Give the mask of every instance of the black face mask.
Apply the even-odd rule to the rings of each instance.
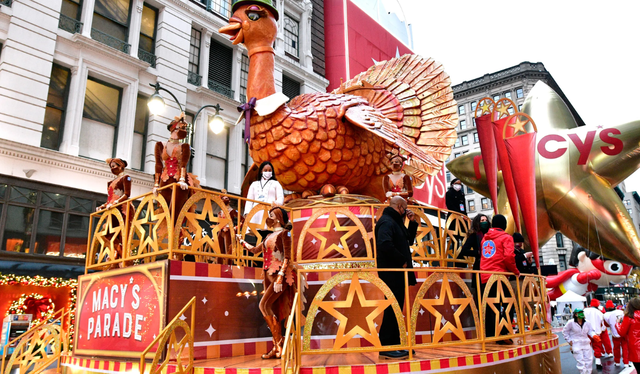
[[[487,233],[490,228],[490,223],[487,221],[483,221],[485,222],[480,222],[480,228],[481,232],[486,233]]]

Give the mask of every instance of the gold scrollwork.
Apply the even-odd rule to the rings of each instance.
[[[441,342],[446,333],[450,331],[462,341],[471,341],[471,339],[467,339],[465,335],[460,317],[467,308],[470,308],[472,312],[475,326],[479,326],[479,321],[478,310],[474,300],[473,295],[465,283],[457,273],[433,273],[426,280],[419,289],[414,302],[411,313],[411,331],[412,345],[416,345],[417,318],[421,307],[427,308],[427,312],[436,317],[433,334],[432,343],[437,343]],[[446,300],[450,306],[458,305],[454,314],[454,321],[446,321],[443,315],[434,307],[440,305],[444,306]],[[437,299],[423,299],[430,288],[439,281],[441,284]],[[456,283],[463,293],[463,297],[454,297],[452,293],[450,282]],[[474,340],[480,340],[478,336]]]
[[[421,218],[421,223],[417,230],[416,241],[411,247],[413,249],[412,256],[415,261],[428,261],[436,259],[440,257],[440,248],[438,239],[440,236],[438,232],[438,228],[434,227],[430,220],[421,207],[413,206],[410,209]],[[408,218],[404,224],[408,225]]]
[[[328,280],[320,289],[315,296],[308,311],[303,333],[303,352],[310,350],[312,328],[318,308],[322,308],[340,322],[333,349],[346,352],[363,350],[358,347],[344,347],[349,340],[359,335],[376,347],[382,347],[373,320],[379,315],[381,315],[388,306],[392,306],[399,326],[401,346],[407,346],[406,328],[402,308],[387,285],[375,274],[368,272],[341,272]],[[351,280],[346,300],[342,301],[324,301],[325,297],[333,288],[346,280]],[[353,308],[354,301],[362,308],[373,309],[362,321],[358,321],[354,324],[350,324],[349,318],[335,309],[349,308],[352,312],[360,308]],[[387,300],[368,300],[362,289],[360,279],[365,280],[377,287],[385,296]],[[353,325],[351,329],[347,330],[349,325]],[[360,326],[365,322],[367,326]],[[313,351],[324,351],[322,349]]]
[[[162,337],[158,345],[158,349],[155,354],[150,369],[149,374],[160,374],[166,371],[166,367],[170,361],[175,363],[175,372],[183,374],[191,374],[193,370],[194,348],[194,337],[188,324],[182,320],[177,319],[170,325]],[[184,336],[178,341],[176,331],[181,328],[184,332]],[[161,347],[166,347],[166,354]],[[185,367],[185,360],[187,360]],[[164,360],[161,358],[164,356]]]
[[[521,293],[520,297],[522,305],[523,321],[525,331],[531,331],[545,328],[544,324],[546,311],[545,308],[542,290],[539,283],[540,281],[539,277],[525,276],[522,282]]]
[[[29,372],[39,373],[53,363],[60,355],[62,349],[61,326],[52,324],[43,324],[33,330],[22,338],[14,349],[14,351],[3,370],[4,374],[4,369],[11,370],[16,363],[18,367],[17,373],[22,374]]]
[[[89,259],[91,265],[103,263],[116,260],[118,256],[118,251],[117,246],[121,246],[120,251],[124,252],[123,246],[126,241],[126,236],[123,216],[118,208],[112,208],[105,211],[101,216],[96,226],[91,244]],[[122,256],[127,256],[123,252]]]
[[[505,275],[497,274],[493,274],[486,284],[482,300],[482,305],[483,315],[486,316],[487,304],[492,309],[495,315],[495,336],[499,336],[503,327],[506,328],[513,333],[513,329],[511,323],[508,319],[511,309],[513,309],[518,317],[520,315],[518,306],[516,293],[511,286],[510,282]],[[497,284],[496,296],[492,297],[489,297],[490,290],[496,282]],[[496,304],[505,305],[503,313],[496,306]],[[505,294],[505,285],[507,289],[508,294]],[[507,319],[503,318],[505,315]]]
[[[171,224],[171,213],[167,203],[161,195],[156,196],[149,194],[143,199],[136,210],[131,223],[127,243],[127,247],[132,255],[135,251],[135,257],[144,256],[143,262],[151,262],[155,261],[155,255],[149,255],[167,250]]]
[[[264,230],[269,211],[272,206],[265,204],[256,204],[246,216],[243,223],[242,228],[239,233],[241,234],[243,239],[246,239],[246,235],[254,235],[257,239],[256,245],[260,244],[265,239],[257,230]],[[260,254],[253,254],[243,249],[243,257],[247,258],[252,259],[260,260]],[[258,222],[250,222],[259,212],[262,212],[262,219]]]
[[[445,228],[445,234],[441,238],[440,248],[444,248],[444,258],[451,259],[457,259],[462,248],[462,244],[469,231],[470,223],[469,219],[465,216],[460,214],[449,214],[446,221]]]

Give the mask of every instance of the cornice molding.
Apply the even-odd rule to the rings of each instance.
[[[83,48],[106,56],[112,58],[143,71],[149,69],[150,64],[137,58],[108,46],[104,44],[78,33],[76,33],[69,39],[59,36],[59,39],[65,40],[66,39]]]
[[[107,179],[108,180],[112,179],[113,175],[105,162],[101,162],[46,149],[4,139],[0,139],[0,156],[17,159],[48,167],[64,169],[81,174],[85,174]],[[153,185],[153,176],[143,172],[127,169],[127,174],[130,175],[134,184],[151,189]]]

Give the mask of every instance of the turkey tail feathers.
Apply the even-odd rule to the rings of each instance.
[[[428,176],[439,172],[450,154],[457,137],[455,129],[458,123],[457,104],[454,99],[449,76],[445,73],[442,65],[432,59],[426,59],[417,55],[404,55],[402,57],[380,62],[345,82],[331,93],[338,94],[349,94],[366,98],[369,106],[374,108],[395,124],[404,136],[396,137],[396,144],[388,144],[393,148],[400,148],[401,152],[413,155],[407,163],[416,183],[421,183]]]

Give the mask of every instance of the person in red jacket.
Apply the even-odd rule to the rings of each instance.
[[[622,322],[616,323],[616,328],[621,337],[626,339],[627,341],[629,353],[629,359],[633,364],[637,372],[640,373],[640,298],[636,297],[629,302],[625,311]]]
[[[492,227],[484,236],[481,245],[481,253],[480,270],[494,272],[511,272],[517,276],[520,274],[515,263],[514,250],[514,242],[512,236],[505,232],[507,225],[506,216],[498,214],[493,217],[492,223]],[[496,335],[496,316],[491,307],[486,308],[485,337],[492,337]],[[481,274],[482,294],[484,295],[485,286],[492,274],[491,273]],[[496,282],[488,293],[488,297],[496,297],[498,285]],[[502,304],[502,298],[496,306],[498,311],[506,313],[506,305]],[[498,335],[505,335],[510,333],[507,328],[503,328]],[[510,339],[497,342],[499,344],[511,344]],[[508,315],[504,314],[501,318],[509,319]],[[508,297],[511,295],[504,295]]]

